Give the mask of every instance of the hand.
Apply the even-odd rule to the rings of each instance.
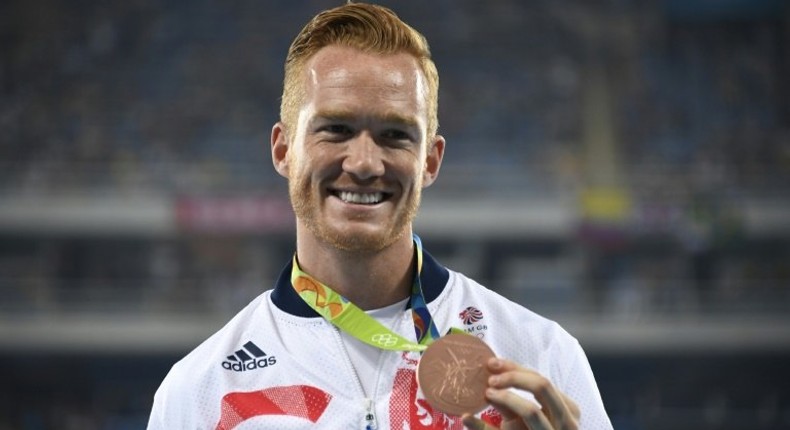
[[[492,375],[489,379],[489,387],[486,391],[486,398],[500,413],[503,418],[501,430],[574,430],[578,428],[580,415],[580,411],[575,402],[561,392],[547,379],[538,373],[524,368],[509,360],[493,358],[486,364]],[[495,430],[495,428],[467,413],[463,418],[464,425],[472,430]],[[510,387],[531,392],[541,406],[512,392]]]

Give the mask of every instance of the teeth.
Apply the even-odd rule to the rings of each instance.
[[[379,192],[373,193],[358,193],[346,191],[340,191],[338,194],[339,198],[345,202],[351,203],[362,204],[375,204],[380,202],[383,198],[383,193]]]

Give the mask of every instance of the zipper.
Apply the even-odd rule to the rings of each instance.
[[[364,399],[366,411],[364,419],[365,430],[372,430],[377,429],[377,426],[373,401],[368,398]]]
[[[356,385],[363,398],[363,404],[365,411],[362,424],[364,430],[374,430],[378,428],[375,412],[374,401],[366,396],[362,383],[357,372],[352,363],[347,349],[342,340],[339,329],[336,326],[332,325],[334,336],[341,349],[346,360],[346,364],[353,374]]]

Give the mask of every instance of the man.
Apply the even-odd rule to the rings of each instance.
[[[225,326],[173,367],[156,394],[148,429],[312,428],[447,429],[533,429],[611,429],[586,357],[577,341],[555,324],[507,300],[461,274],[444,268],[424,250],[411,229],[423,189],[437,180],[445,148],[445,139],[437,134],[438,75],[424,38],[386,8],[363,4],[348,4],[318,14],[295,39],[286,59],[281,121],[274,125],[270,138],[274,168],[288,180],[289,192],[296,217],[296,253],[271,291],[264,292]],[[485,364],[492,375],[484,394],[489,406],[475,415],[451,416],[435,410],[420,391],[415,376],[422,350],[450,329],[475,320],[486,326],[475,333],[500,357]]]

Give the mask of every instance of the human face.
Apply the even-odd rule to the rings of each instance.
[[[329,46],[320,50],[306,63],[304,79],[305,98],[295,128],[278,123],[272,130],[272,155],[277,171],[289,179],[289,193],[297,218],[298,234],[310,234],[317,240],[347,251],[376,251],[384,249],[411,231],[411,224],[419,206],[422,188],[431,184],[438,174],[445,142],[440,136],[427,137],[426,82],[416,60],[407,54],[382,55],[365,53],[349,47]]]

